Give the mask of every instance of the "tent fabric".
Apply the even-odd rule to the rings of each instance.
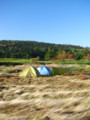
[[[22,77],[28,77],[26,76],[33,77],[39,77],[40,75],[37,69],[31,66],[30,66],[26,68],[18,75]]]
[[[51,76],[56,75],[61,75],[68,72],[69,70],[65,68],[59,68],[53,67],[50,74]]]
[[[39,71],[40,75],[50,75],[51,70],[47,67],[45,66],[41,66],[36,69]]]

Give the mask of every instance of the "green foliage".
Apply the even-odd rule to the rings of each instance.
[[[63,49],[59,48],[56,54],[56,58],[57,58],[61,57],[62,51],[62,50]]]
[[[80,53],[76,53],[75,55],[75,59],[78,60],[82,59],[83,57],[84,56]]]
[[[90,51],[86,48],[81,51],[83,56],[86,55],[90,54]]]
[[[89,71],[90,73],[90,67],[88,67],[87,66],[86,71]]]
[[[45,60],[43,59],[48,60],[54,58],[62,57],[64,59],[68,58],[69,53],[70,54],[74,54],[75,55],[75,59],[78,60],[83,58],[83,56],[90,54],[90,50],[88,48],[84,48],[84,50],[82,47],[70,45],[66,45],[54,44],[46,43],[31,41],[9,41],[4,40],[0,41],[0,58],[21,58],[26,59],[37,58],[37,55],[40,60]]]
[[[48,60],[54,58],[52,57],[56,57],[55,56],[54,50],[50,50],[50,48],[45,55],[45,60]]]

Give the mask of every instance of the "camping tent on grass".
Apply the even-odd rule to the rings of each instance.
[[[45,66],[41,66],[36,69],[39,71],[40,75],[43,75],[41,76],[46,75],[50,75],[51,70],[47,67]]]
[[[30,66],[26,68],[18,75],[22,77],[28,77],[26,76],[32,77],[36,77],[40,76],[40,75],[37,69],[31,66]]]
[[[50,74],[52,76],[57,75],[61,75],[68,72],[69,70],[70,69],[63,68],[59,68],[53,67]]]

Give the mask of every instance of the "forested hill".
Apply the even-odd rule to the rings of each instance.
[[[48,60],[49,58],[48,53],[50,53],[51,54],[50,59],[59,55],[57,54],[60,53],[63,51],[70,54],[74,54],[78,52],[79,50],[79,52],[82,51],[83,48],[79,46],[69,45],[54,44],[48,43],[39,42],[31,41],[17,41],[5,40],[1,40],[0,43],[0,58],[34,58],[38,56],[39,57],[42,59],[43,59],[48,56]]]

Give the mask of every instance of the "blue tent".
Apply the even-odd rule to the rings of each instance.
[[[48,67],[44,66],[41,66],[36,69],[39,71],[40,75],[49,75],[51,71]]]

